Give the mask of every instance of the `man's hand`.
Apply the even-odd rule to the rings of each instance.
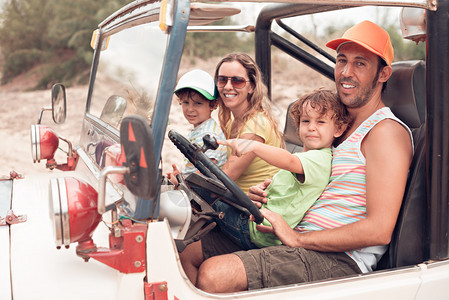
[[[232,150],[232,155],[234,155],[238,157],[240,157],[245,154],[252,152],[254,149],[254,144],[258,142],[257,141],[246,139],[230,139],[222,141],[217,141],[218,144],[227,146],[231,148]]]
[[[298,236],[299,233],[294,231],[282,217],[282,216],[276,213],[264,208],[263,207],[260,211],[266,220],[270,222],[272,226],[261,225],[257,225],[256,229],[264,233],[272,233],[276,235],[281,241],[285,245],[292,247],[296,245]]]

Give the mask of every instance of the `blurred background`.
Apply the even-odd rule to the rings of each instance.
[[[41,123],[48,124],[75,144],[79,138],[87,93],[87,87],[93,52],[90,46],[91,37],[98,24],[113,12],[131,1],[118,0],[0,0],[0,142],[0,176],[8,176],[11,169],[23,174],[45,170],[44,164],[37,165],[32,163],[29,132],[30,125],[36,122],[40,109],[50,105],[50,89],[53,84],[59,82],[67,87],[68,112],[66,124],[54,125],[49,112],[45,114]],[[425,44],[416,45],[412,42],[402,39],[399,24],[399,8],[384,8],[364,7],[335,13],[318,14],[284,22],[320,45],[324,45],[329,39],[339,36],[349,27],[365,19],[369,19],[385,28],[390,34],[395,52],[395,60],[412,59],[425,59]],[[202,68],[212,74],[220,57],[234,50],[237,43],[239,51],[245,51],[253,55],[254,42],[252,34],[227,33],[225,36],[200,33],[189,33],[186,39],[183,61],[180,70],[180,75],[194,67]],[[273,101],[281,116],[286,105],[308,90],[333,83],[317,81],[304,71],[296,69],[288,70],[288,63],[280,59],[278,64],[273,64],[273,81],[277,80],[279,84],[273,84]],[[254,25],[258,13],[264,4],[256,3],[243,4],[251,11],[219,22],[215,24],[242,24]],[[171,125],[177,124],[185,128],[187,124],[178,124],[175,120],[183,119],[181,116],[171,116]],[[173,104],[173,114],[181,114],[180,108]]]

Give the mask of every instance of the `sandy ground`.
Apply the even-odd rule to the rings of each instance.
[[[0,86],[0,114],[1,118],[0,127],[0,176],[7,176],[13,170],[24,175],[42,172],[52,172],[45,169],[45,162],[33,163],[31,154],[30,131],[31,124],[36,124],[40,110],[44,107],[49,107],[51,103],[51,95],[50,90],[40,91],[26,91],[33,83],[33,79],[23,76],[6,85]],[[332,82],[327,80],[323,81],[318,77],[311,76],[305,67],[291,67],[288,62],[281,59],[273,64],[273,89],[272,94],[273,102],[273,113],[279,121],[282,130],[285,122],[285,114],[286,108],[290,102],[305,93],[321,86],[333,87]],[[54,124],[51,118],[51,112],[44,112],[41,124],[48,125],[59,135],[70,140],[75,146],[78,142],[81,130],[81,121],[84,114],[87,91],[87,86],[79,86],[66,89],[67,99],[67,119],[65,123],[60,125]],[[175,129],[184,134],[189,130],[190,126],[184,119],[179,105],[174,101],[171,109],[169,124],[167,130]],[[171,170],[171,162],[178,162],[178,166],[182,164],[182,154],[167,140],[164,145],[163,162],[164,173]],[[196,60],[194,64],[181,66],[180,75],[194,67],[198,67],[208,71],[212,74],[217,60],[203,61]],[[66,156],[58,149],[56,158],[57,162],[63,162]]]

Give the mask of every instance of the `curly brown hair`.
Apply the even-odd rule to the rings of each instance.
[[[294,123],[297,129],[297,134],[299,137],[300,119],[304,112],[306,105],[310,105],[310,107],[317,111],[320,115],[324,115],[328,113],[328,112],[332,112],[331,118],[335,121],[336,125],[340,128],[351,125],[352,119],[349,114],[345,105],[340,101],[336,92],[322,88],[320,88],[309,93],[296,100],[290,109],[290,114],[294,121]]]

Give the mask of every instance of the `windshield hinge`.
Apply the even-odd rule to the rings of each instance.
[[[19,223],[22,223],[27,221],[27,217],[26,215],[22,215],[16,216],[12,210],[9,210],[6,215],[3,219],[0,215],[0,226],[4,226],[11,225]]]

